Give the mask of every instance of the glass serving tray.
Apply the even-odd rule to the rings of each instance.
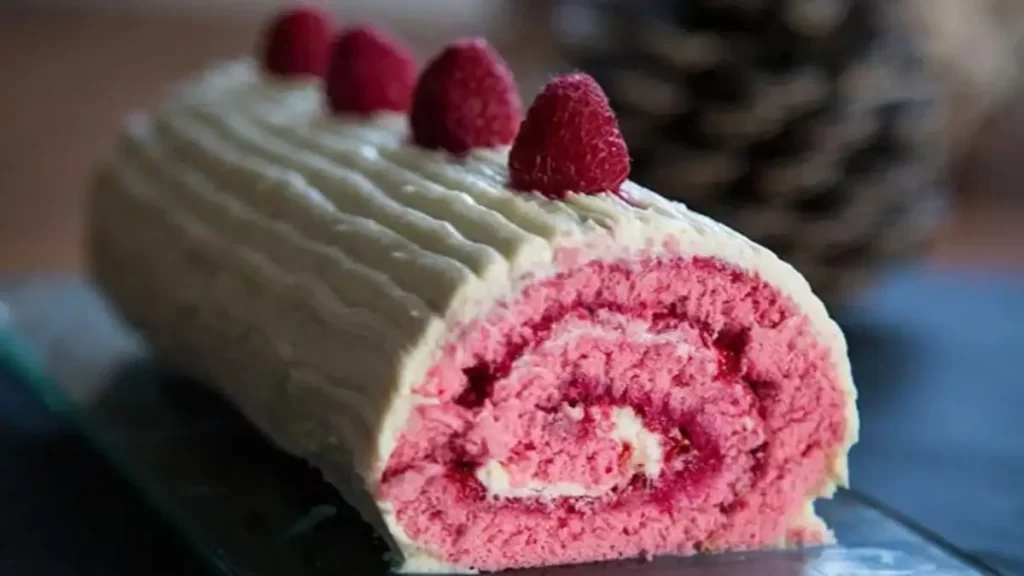
[[[385,575],[389,570],[385,546],[312,468],[276,450],[224,402],[195,383],[162,370],[89,287],[77,281],[49,282],[20,288],[17,294],[8,296],[12,317],[6,328],[0,317],[0,360],[20,372],[51,407],[69,416],[101,452],[174,524],[208,561],[212,572],[224,575],[269,576]],[[972,575],[992,573],[854,491],[843,491],[833,500],[819,503],[819,510],[836,532],[840,546],[799,550],[673,558],[515,571],[520,576],[711,576],[860,576]]]

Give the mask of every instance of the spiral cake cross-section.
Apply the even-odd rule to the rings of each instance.
[[[414,392],[424,400],[409,418],[381,478],[381,496],[394,508],[394,520],[407,535],[460,564],[489,569],[526,565],[541,557],[560,563],[635,556],[752,548],[767,545],[822,543],[828,537],[805,506],[808,499],[828,491],[841,473],[840,451],[847,433],[846,402],[829,348],[817,342],[813,326],[794,303],[763,280],[713,257],[667,253],[624,260],[596,260],[572,266],[548,279],[529,283],[516,297],[466,326]]]

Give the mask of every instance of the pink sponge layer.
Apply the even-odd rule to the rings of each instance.
[[[826,537],[820,528],[798,523],[807,501],[823,489],[831,461],[843,447],[846,402],[829,352],[791,301],[755,276],[710,258],[673,258],[626,264],[594,262],[537,284],[468,329],[459,342],[449,347],[417,392],[438,401],[418,406],[386,466],[378,496],[391,503],[405,535],[448,563],[485,570],[652,555],[773,546],[786,541],[817,543]],[[627,408],[660,449],[657,469],[637,467],[638,443],[615,437],[613,411]],[[480,480],[480,469],[488,462],[500,462],[512,492],[495,492]]]

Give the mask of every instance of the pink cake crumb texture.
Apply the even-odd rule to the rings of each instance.
[[[591,262],[529,287],[516,299],[469,327],[459,342],[449,347],[416,392],[440,401],[416,408],[382,474],[379,497],[393,504],[398,523],[410,538],[447,563],[487,570],[654,555],[775,546],[787,539],[816,544],[826,537],[817,527],[795,526],[807,498],[821,492],[831,460],[843,447],[846,401],[827,346],[818,341],[809,323],[790,300],[756,276],[712,258],[655,258],[631,263]],[[628,406],[658,436],[664,455],[657,475],[647,475],[632,463],[634,446],[612,439],[609,411]],[[475,473],[482,464],[493,459],[503,463],[511,485],[570,482],[589,491],[585,496],[511,497],[489,494]]]

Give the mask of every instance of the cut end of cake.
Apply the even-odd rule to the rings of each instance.
[[[394,510],[393,522],[417,547],[454,566],[486,570],[660,555],[825,543],[829,536],[823,525],[806,519],[807,504],[830,482],[830,463],[845,453],[847,397],[829,347],[817,341],[811,323],[789,299],[757,277],[714,258],[651,258],[630,264],[595,262],[526,288],[520,297],[469,328],[459,342],[450,346],[415,394],[431,401],[415,409],[382,476],[378,497]]]

